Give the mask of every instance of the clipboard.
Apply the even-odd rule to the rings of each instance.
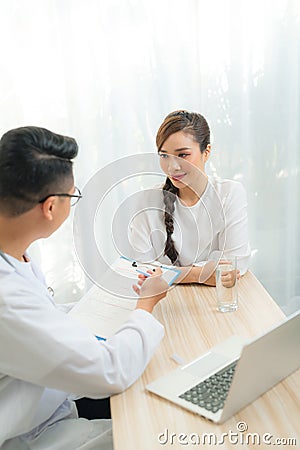
[[[164,266],[157,262],[149,263],[143,263],[125,256],[120,256],[120,258],[115,261],[111,267],[115,272],[119,275],[125,276],[134,280],[136,280],[138,274],[142,274],[148,277],[149,275],[146,270],[155,270],[158,266],[162,271],[163,273],[161,277],[167,282],[170,287],[173,284],[181,273],[180,269],[174,267]]]
[[[132,311],[135,309],[138,297],[132,290],[132,284],[136,284],[138,278],[138,274],[142,272],[146,276],[150,276],[147,271],[160,267],[163,273],[161,277],[167,282],[170,287],[181,273],[180,269],[161,265],[158,263],[148,263],[144,264],[121,255],[111,266],[112,271],[108,273],[107,283],[112,285],[120,295],[111,293],[104,289],[94,285],[70,311],[69,313],[73,318],[92,332],[99,341],[104,341],[118,331],[125,321],[129,319]],[[128,298],[121,296],[121,290],[125,286],[124,292],[128,291],[132,292],[132,296]]]

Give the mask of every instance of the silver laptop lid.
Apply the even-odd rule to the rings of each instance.
[[[238,411],[258,397],[280,381],[295,371],[300,367],[300,310],[294,314],[290,316],[280,325],[246,345],[243,350],[239,361],[235,371],[235,375],[226,400],[221,418],[222,423]]]

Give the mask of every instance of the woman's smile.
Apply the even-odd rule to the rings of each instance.
[[[186,175],[186,173],[181,173],[183,174],[179,174],[169,175],[170,178],[175,181],[181,181]]]

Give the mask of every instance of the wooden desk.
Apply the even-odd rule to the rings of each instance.
[[[260,334],[283,320],[285,316],[253,274],[248,273],[239,281],[239,311],[228,313],[221,313],[216,310],[215,288],[198,285],[178,285],[169,292],[167,298],[156,307],[155,315],[165,326],[165,337],[142,377],[127,391],[111,398],[111,409],[113,422],[114,450],[142,450],[198,448],[212,448],[237,449],[256,448],[260,449],[276,447],[274,443],[276,438],[293,438],[297,440],[297,445],[285,445],[281,444],[281,448],[299,448],[300,442],[300,371],[296,372],[248,406],[222,425],[217,425],[168,401],[146,391],[145,385],[178,366],[170,357],[175,353],[181,356],[187,362],[206,352],[209,348],[221,342],[233,334],[237,334],[249,338]],[[239,439],[248,433],[259,433],[261,441],[260,445],[249,445],[236,443],[225,438],[224,444],[218,444],[192,445],[193,440],[187,445],[183,445],[178,442],[178,436],[181,432],[187,435],[186,442],[192,439],[191,433],[214,433],[220,440],[222,433],[237,432],[237,422],[245,422],[248,428],[246,432],[238,432]],[[165,445],[159,443],[158,435],[166,430],[170,433],[176,433],[176,437],[170,438]],[[262,442],[262,437],[266,432],[273,436],[270,440],[271,445]]]

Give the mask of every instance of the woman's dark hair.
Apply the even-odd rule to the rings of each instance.
[[[182,131],[192,137],[194,141],[198,143],[202,154],[210,143],[210,130],[207,121],[201,114],[194,112],[189,112],[185,110],[178,110],[167,115],[157,132],[156,141],[157,148],[159,152],[168,137],[177,132]],[[173,217],[175,206],[175,201],[178,194],[178,190],[172,183],[168,177],[163,187],[163,195],[165,207],[165,223],[167,235],[164,254],[171,260],[172,264],[180,265],[179,259],[179,255],[175,247],[172,235],[174,230]]]
[[[73,178],[72,165],[72,159],[77,155],[78,149],[77,143],[73,138],[60,135],[43,128],[29,126],[13,129],[4,134],[0,141],[0,213],[9,216],[17,216],[30,210],[43,198],[52,193],[64,193],[66,188],[70,189],[70,182]]]

